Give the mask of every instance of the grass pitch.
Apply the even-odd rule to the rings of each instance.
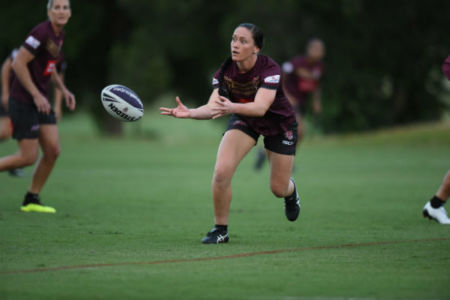
[[[147,115],[142,123],[134,125],[151,138],[132,138],[135,127],[128,128],[128,137],[121,139],[97,138],[85,116],[64,120],[60,127],[63,153],[42,196],[43,202],[58,208],[55,215],[25,214],[18,211],[30,178],[19,179],[0,173],[0,299],[123,299],[127,298],[166,299],[450,299],[450,226],[442,226],[421,218],[421,208],[436,190],[450,165],[450,124],[427,125],[344,137],[310,138],[301,146],[296,162],[296,178],[302,200],[302,213],[299,221],[292,223],[285,220],[282,200],[274,198],[270,193],[268,167],[256,174],[252,168],[254,153],[247,157],[239,168],[233,182],[234,194],[230,223],[230,243],[223,245],[202,245],[199,240],[213,226],[210,182],[217,148],[223,129],[223,123],[179,120]],[[0,156],[15,151],[15,143],[11,141],[0,145]]]

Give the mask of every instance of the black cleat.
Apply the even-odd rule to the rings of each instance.
[[[284,198],[285,200],[285,212],[286,218],[290,221],[295,221],[298,217],[300,213],[300,199],[297,190],[295,182],[293,178],[291,178],[291,180],[294,184],[294,193],[289,197]]]
[[[256,159],[254,167],[255,170],[258,171],[262,169],[266,160],[266,153],[264,149],[259,149],[261,150],[258,150]]]
[[[229,233],[225,232],[218,230],[220,229],[214,228],[209,232],[207,233],[206,237],[203,238],[202,241],[203,244],[212,244],[227,243],[229,240],[228,234]]]
[[[8,172],[10,176],[15,177],[24,177],[25,175],[25,173],[23,169],[21,168],[18,168],[10,170]]]

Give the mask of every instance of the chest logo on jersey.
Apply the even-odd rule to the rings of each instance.
[[[47,65],[44,71],[44,76],[49,76],[53,73],[56,68],[56,65],[57,61],[55,60],[50,60]]]
[[[46,46],[47,51],[55,58],[59,56],[60,51],[62,44],[61,45],[57,45],[53,40],[49,39],[48,40]]]
[[[230,91],[235,95],[238,95],[246,97],[253,98],[257,91],[260,86],[260,78],[259,76],[255,77],[250,81],[243,83],[232,80],[230,77],[226,76],[224,78],[227,86]]]

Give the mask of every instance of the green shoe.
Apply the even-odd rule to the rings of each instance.
[[[30,203],[26,205],[21,207],[21,211],[24,212],[30,212],[49,213],[56,213],[56,211],[53,207],[45,206],[39,203]]]

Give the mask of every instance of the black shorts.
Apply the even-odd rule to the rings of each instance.
[[[40,125],[47,125],[56,124],[56,117],[53,108],[48,116],[38,112],[37,108],[34,104],[24,103],[10,98],[9,103],[9,116],[10,116],[13,128],[13,138],[17,140],[28,139],[35,139],[39,138],[39,133]]]
[[[0,105],[0,118],[7,117],[8,117],[8,113],[2,104],[1,102]]]
[[[289,130],[282,134],[273,136],[264,136],[264,143],[265,149],[279,154],[290,155],[295,155],[298,136],[297,128],[297,124],[294,122]],[[230,119],[226,131],[234,129],[240,130],[254,139],[256,144],[260,135],[259,133],[254,130],[241,118],[238,115],[233,114]]]

